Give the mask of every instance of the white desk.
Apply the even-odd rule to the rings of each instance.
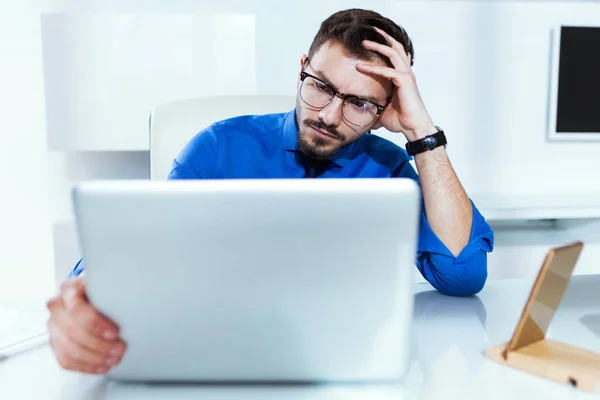
[[[229,386],[120,384],[108,381],[104,378],[62,371],[55,361],[49,348],[43,347],[0,362],[0,399],[94,400],[211,399],[269,400],[322,399],[348,400],[359,399],[377,400],[382,399],[513,399],[575,399],[600,398],[600,394],[584,394],[570,387],[541,379],[487,360],[481,353],[486,347],[509,340],[531,287],[533,281],[505,280],[490,282],[479,296],[472,298],[453,298],[439,295],[426,284],[415,284],[416,296],[412,363],[410,371],[402,382],[388,385],[346,384],[311,386]],[[549,336],[600,352],[600,275],[574,277],[559,311],[550,329]]]

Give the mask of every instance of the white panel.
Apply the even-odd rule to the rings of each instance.
[[[252,16],[225,15],[208,16],[180,15],[58,15],[42,15],[48,139],[50,148],[61,150],[149,150],[148,121],[150,112],[157,104],[181,99],[237,90],[241,94],[255,93],[254,52],[254,20]],[[240,50],[250,68],[243,74],[234,75],[230,73]],[[225,36],[225,27],[231,29]]]

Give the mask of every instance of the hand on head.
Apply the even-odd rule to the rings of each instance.
[[[59,293],[47,302],[47,306],[50,312],[50,317],[48,321],[48,328],[50,339],[50,344],[59,363],[64,369],[94,374],[105,374],[120,362],[126,348],[125,343],[119,339],[118,327],[97,311],[88,301],[83,277],[69,279],[62,284]]]

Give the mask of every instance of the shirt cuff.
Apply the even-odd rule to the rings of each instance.
[[[79,261],[69,273],[67,276],[67,278],[71,278],[76,277],[82,274],[84,270],[84,266],[83,259],[80,259]]]

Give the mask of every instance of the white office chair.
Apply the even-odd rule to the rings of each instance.
[[[157,106],[153,111],[150,118],[150,180],[166,180],[171,169],[173,161],[191,138],[199,132],[217,121],[241,115],[258,115],[291,111],[295,107],[296,96],[274,95],[244,95],[240,96],[223,96],[199,98],[168,103]]]

